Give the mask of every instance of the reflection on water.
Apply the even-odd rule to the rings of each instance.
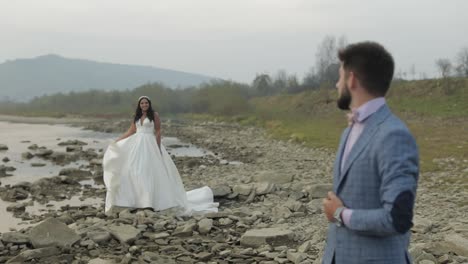
[[[28,124],[0,122],[0,144],[7,145],[9,150],[4,151],[0,151],[0,163],[6,166],[11,166],[17,169],[8,173],[14,175],[9,177],[0,178],[0,184],[3,186],[10,184],[11,185],[24,181],[33,182],[41,178],[54,176],[58,175],[59,171],[64,168],[79,168],[88,165],[88,161],[81,161],[73,162],[65,166],[54,165],[51,161],[36,157],[29,160],[23,158],[21,153],[28,152],[34,153],[27,147],[33,144],[55,151],[61,152],[65,152],[65,146],[59,146],[57,143],[70,140],[79,140],[87,143],[88,145],[83,146],[83,150],[93,149],[98,153],[103,154],[108,144],[120,136],[119,134],[113,134],[83,130],[79,128],[62,125]],[[166,137],[161,141],[166,147],[171,155],[182,156],[199,157],[212,154],[191,144],[184,143],[173,137]],[[32,206],[26,207],[26,210],[32,214],[41,214],[43,210],[60,208],[60,206],[69,205],[73,206],[80,205],[91,205],[98,206],[105,201],[97,199],[86,199],[82,202],[79,197],[71,197],[73,199],[56,202],[50,202],[49,206],[43,205],[36,203]],[[23,228],[21,219],[14,218],[10,212],[6,213],[6,209],[11,203],[0,200],[0,212],[2,215],[0,222],[0,232],[5,232],[12,228]],[[96,183],[92,180],[86,180],[79,182],[83,185],[89,185],[93,188],[103,188],[103,186]],[[46,165],[41,167],[33,167],[32,163],[41,163]],[[10,160],[7,162],[1,161],[6,157]]]

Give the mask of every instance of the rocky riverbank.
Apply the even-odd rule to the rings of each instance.
[[[65,166],[57,176],[33,182],[0,187],[1,198],[15,203],[8,209],[18,217],[38,224],[29,227],[1,234],[0,247],[0,263],[240,263],[319,263],[324,248],[327,222],[322,212],[321,200],[331,188],[331,178],[334,150],[308,148],[298,144],[273,140],[261,129],[224,123],[201,123],[166,121],[163,126],[163,134],[173,136],[211,151],[214,155],[175,159],[187,190],[207,185],[215,191],[215,198],[220,204],[220,212],[190,217],[178,217],[169,212],[154,212],[150,210],[117,208],[107,215],[103,211],[103,205],[65,206],[36,215],[26,212],[29,204],[20,202],[28,197],[35,203],[47,204],[51,201],[64,200],[76,195],[83,199],[100,199],[104,202],[105,190],[102,181],[101,150],[83,151],[79,142],[64,142],[69,149],[63,153],[56,153],[45,150],[32,149],[25,157],[39,155]],[[411,252],[416,263],[468,263],[468,161],[445,159],[440,161],[443,171],[421,174],[411,248]],[[89,129],[108,132],[122,132],[128,128],[128,121],[91,122],[85,125]],[[86,165],[79,169],[66,169],[68,159],[86,161]],[[81,185],[79,181],[94,179],[97,184]]]

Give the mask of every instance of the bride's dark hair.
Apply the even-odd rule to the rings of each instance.
[[[144,99],[146,99],[149,103],[149,107],[147,111],[147,118],[151,120],[150,121],[154,122],[154,110],[153,110],[151,101],[148,97],[144,96],[143,96],[139,98],[137,106],[134,117],[134,122],[138,121],[141,117],[142,115],[142,110],[140,106],[140,102]]]

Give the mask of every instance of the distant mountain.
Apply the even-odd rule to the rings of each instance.
[[[92,89],[103,90],[119,90],[132,89],[149,82],[159,82],[173,88],[198,85],[215,78],[206,76],[178,71],[146,66],[126,65],[120,64],[104,63],[87,60],[77,59],[70,59],[55,55],[46,55],[30,59],[18,59],[0,64],[0,101],[7,99],[18,101],[26,101],[36,96],[61,92],[66,93],[72,91],[78,92]]]

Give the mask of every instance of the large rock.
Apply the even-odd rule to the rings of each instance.
[[[3,144],[0,144],[0,151],[8,150],[8,146]]]
[[[213,194],[215,198],[222,197],[224,197],[232,193],[232,192],[231,188],[227,185],[220,185],[212,188]]]
[[[72,161],[76,161],[79,157],[78,155],[66,153],[64,152],[54,152],[54,153],[50,155],[50,159],[55,162],[61,164],[67,163]]]
[[[8,232],[3,234],[2,235],[1,239],[4,243],[9,244],[7,243],[18,244],[25,244],[30,242],[30,240],[28,236],[22,233],[18,232]]]
[[[1,199],[5,201],[11,202],[15,202],[18,200],[22,200],[26,199],[29,195],[29,193],[23,189],[21,188],[14,188],[1,193],[0,196]]]
[[[415,216],[413,220],[414,224],[413,228],[412,226],[412,231],[416,233],[426,234],[424,233],[426,233],[432,228],[433,224],[431,221],[420,216]]]
[[[446,236],[445,237],[445,242],[447,245],[451,250],[450,250],[458,255],[465,256],[463,257],[468,257],[468,239],[459,235],[460,234],[451,234]]]
[[[59,175],[63,175],[71,177],[88,177],[92,176],[92,173],[90,171],[82,170],[75,168],[63,168],[59,173]]]
[[[38,225],[31,229],[29,236],[34,248],[41,248],[53,246],[65,247],[70,246],[80,240],[80,236],[78,236],[75,232],[62,222],[54,218],[48,218]]]
[[[247,196],[251,193],[252,189],[252,185],[244,184],[238,184],[240,185],[236,185],[233,187],[233,191],[241,195]]]
[[[43,157],[47,157],[51,155],[52,153],[53,155],[53,151],[52,150],[44,149],[39,149],[35,154],[36,156]]]
[[[84,142],[77,140],[69,140],[67,141],[58,143],[59,146],[65,146],[78,145],[78,146],[89,145],[85,142]]]
[[[180,226],[175,229],[172,235],[174,236],[183,237],[187,237],[192,235],[197,226],[197,224],[193,223],[187,223],[183,226]]]
[[[23,153],[22,154],[22,158],[25,159],[30,159],[34,157],[35,156],[31,153],[29,152],[25,152]]]
[[[283,184],[292,182],[293,178],[293,174],[283,174],[273,171],[261,171],[253,177],[254,181],[259,182],[268,182],[278,184]]]
[[[91,231],[87,233],[87,237],[96,243],[98,243],[98,244],[106,242],[111,239],[111,235],[109,232],[105,231]]]
[[[312,199],[323,198],[327,197],[327,194],[330,190],[331,192],[333,188],[332,184],[315,184],[305,188],[305,189],[308,193],[310,198]]]
[[[263,195],[268,194],[274,191],[275,191],[276,187],[277,186],[273,183],[269,182],[262,182],[255,184],[256,194],[259,195]]]
[[[205,234],[209,233],[213,226],[213,221],[212,219],[208,219],[204,218],[198,222],[198,230],[200,233],[201,234]]]
[[[306,259],[307,259],[307,254],[304,253],[288,251],[287,254],[287,259],[293,263],[295,264],[299,264],[300,263]]]
[[[116,264],[117,262],[111,259],[107,259],[95,258],[96,259],[92,259],[87,263],[90,264]]]
[[[28,250],[25,250],[15,257],[7,261],[6,263],[23,263],[26,261],[34,259],[38,259],[51,256],[56,255],[60,253],[60,250],[56,247],[48,247],[44,248]]]
[[[108,227],[108,231],[118,240],[122,243],[128,244],[132,242],[137,239],[141,231],[130,225],[114,225]]]
[[[256,248],[266,244],[273,246],[278,246],[287,245],[293,242],[293,232],[288,230],[277,228],[265,228],[263,229],[258,229],[248,230],[241,238],[240,242],[242,246],[247,247],[251,247]]]

